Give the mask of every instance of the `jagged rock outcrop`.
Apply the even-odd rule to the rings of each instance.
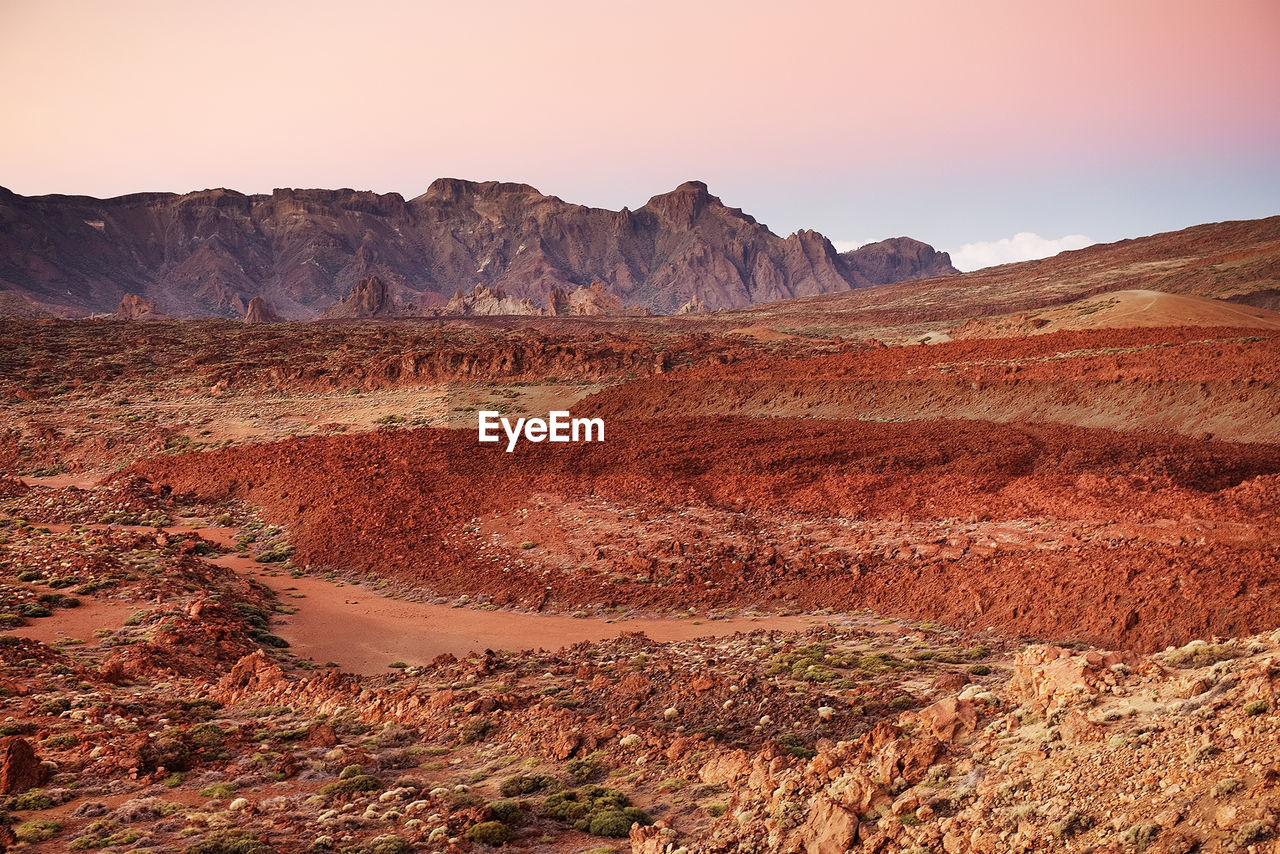
[[[522,311],[524,299],[538,311],[571,314],[615,313],[621,305],[670,314],[695,298],[712,310],[740,307],[792,297],[840,291],[881,282],[880,273],[912,277],[929,274],[912,268],[912,251],[886,249],[884,262],[852,263],[817,232],[803,230],[784,239],[740,210],[725,205],[701,182],[689,181],[633,210],[610,211],[571,204],[523,184],[438,179],[417,199],[350,190],[275,190],[269,195],[246,195],[222,188],[179,195],[152,193],[105,199],[65,196],[24,197],[0,188],[0,289],[61,315],[112,311],[126,293],[138,294],[171,316],[245,317],[253,297],[262,296],[281,317],[292,319],[402,316],[410,304],[425,315],[443,308],[455,292],[471,293],[476,286],[504,293]],[[377,311],[362,297],[353,304],[348,295],[372,277],[386,285]]]
[[[393,304],[388,287],[381,278],[373,275],[360,279],[356,284],[338,304],[325,310],[321,319],[358,319],[381,318],[407,315],[412,313],[412,307]]]
[[[473,290],[465,294],[459,289],[441,312],[447,315],[485,316],[504,315],[541,315],[554,313],[535,306],[529,299],[519,299],[507,296],[503,291],[476,285]]]
[[[155,301],[148,301],[136,294],[128,293],[122,298],[118,307],[112,316],[116,319],[131,321],[142,321],[169,320],[169,316],[158,310]]]
[[[706,306],[695,294],[690,300],[683,305],[675,312],[677,315],[696,314],[703,314],[707,312]]]
[[[566,314],[578,316],[598,316],[623,314],[625,310],[621,299],[611,292],[605,283],[597,281],[592,283],[589,287],[581,287],[568,294],[566,301]]]
[[[281,322],[282,318],[269,307],[264,297],[258,296],[250,300],[244,319],[245,323],[252,324]]]

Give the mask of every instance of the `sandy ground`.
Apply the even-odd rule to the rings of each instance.
[[[1030,313],[1015,313],[969,320],[946,336],[935,336],[934,342],[955,338],[998,337],[1009,335],[1040,335],[1067,330],[1150,328],[1175,326],[1280,329],[1280,312],[1198,296],[1135,289],[1110,292]]]
[[[640,631],[655,640],[668,641],[727,635],[761,629],[794,631],[829,622],[829,618],[814,616],[775,616],[709,620],[642,618],[609,621],[593,618],[486,610],[392,599],[365,588],[311,577],[293,578],[265,573],[263,565],[240,555],[222,555],[212,561],[267,584],[279,594],[282,602],[299,610],[272,630],[291,643],[291,652],[320,664],[336,662],[343,671],[368,675],[386,673],[389,663],[425,664],[444,652],[460,656],[476,650],[552,650],[584,641],[596,641]],[[214,540],[207,529],[200,534]]]
[[[102,628],[115,630],[121,628],[128,617],[138,609],[138,605],[90,597],[81,597],[81,606],[73,609],[57,608],[51,616],[30,621],[28,625],[5,630],[6,634],[28,638],[52,645],[70,639],[78,640],[86,644],[97,644],[95,631]]]
[[[724,636],[761,629],[795,631],[830,622],[823,616],[768,616],[707,619],[655,618],[606,619],[479,609],[394,599],[367,588],[314,577],[291,578],[242,555],[228,554],[209,559],[274,589],[283,604],[298,609],[272,629],[291,643],[291,651],[318,664],[336,662],[342,670],[363,675],[386,674],[389,663],[424,664],[445,652],[460,656],[485,650],[554,650],[583,641],[598,641],[640,631],[654,640],[669,641]],[[48,643],[74,639],[89,644],[96,643],[95,629],[118,629],[139,606],[86,596],[78,609],[57,609],[53,615],[7,632]],[[169,533],[195,533],[221,546],[232,546],[238,531],[230,528],[203,527],[183,524],[165,528]],[[27,481],[51,486],[80,485],[72,474]],[[145,526],[118,525],[123,530],[153,531]],[[55,533],[71,529],[70,525],[50,524]]]
[[[107,472],[74,472],[42,477],[34,477],[30,476],[17,478],[27,486],[52,488],[56,489],[72,487],[83,489],[91,489],[106,476]]]

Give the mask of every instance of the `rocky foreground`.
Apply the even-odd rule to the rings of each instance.
[[[47,851],[341,852],[482,851],[493,847],[564,852],[789,851],[822,852],[1273,851],[1280,812],[1280,632],[1189,645],[1146,656],[965,635],[934,625],[841,615],[804,634],[763,633],[662,644],[636,634],[551,652],[492,653],[391,664],[385,677],[358,678],[288,651],[289,613],[306,602],[284,601],[259,582],[210,561],[222,548],[182,523],[237,527],[237,548],[283,579],[293,568],[283,536],[237,505],[184,504],[137,480],[95,490],[29,488],[5,479],[0,564],[4,615],[0,768],[7,844]]]

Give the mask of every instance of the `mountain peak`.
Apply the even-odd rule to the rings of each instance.
[[[652,197],[644,207],[654,213],[663,221],[683,230],[689,230],[705,209],[712,206],[721,207],[721,202],[717,197],[710,195],[706,184],[700,181],[691,180],[683,183],[670,192]]]

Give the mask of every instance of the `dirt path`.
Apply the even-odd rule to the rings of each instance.
[[[298,610],[273,630],[290,642],[293,653],[318,663],[336,662],[344,671],[367,675],[387,673],[389,663],[423,664],[444,653],[462,656],[472,651],[556,649],[583,641],[598,641],[630,632],[642,632],[655,640],[668,641],[727,635],[761,629],[796,631],[829,622],[829,616],[769,616],[722,619],[636,618],[614,620],[479,609],[392,599],[365,587],[312,577],[295,578],[270,573],[269,569],[251,558],[232,553],[208,559],[273,589],[284,603]],[[95,643],[94,631],[101,628],[118,629],[138,605],[86,597],[78,609],[57,609],[53,615],[7,632],[51,644],[69,638]],[[196,533],[219,546],[232,547],[238,531],[234,529],[181,524],[164,528],[169,533]],[[48,524],[52,533],[70,531],[71,524]],[[122,530],[154,531],[146,526],[112,525]]]
[[[127,618],[138,609],[140,605],[88,597],[80,597],[82,605],[73,609],[59,608],[54,610],[51,616],[32,620],[27,625],[5,630],[5,634],[27,638],[51,645],[71,638],[86,644],[97,644],[97,639],[94,633],[99,628],[119,629]]]
[[[275,590],[283,602],[299,609],[273,630],[290,642],[293,653],[321,664],[334,661],[345,671],[366,675],[387,673],[389,663],[425,664],[444,652],[460,656],[472,651],[555,649],[582,641],[598,641],[628,632],[643,632],[654,640],[671,641],[765,629],[796,631],[827,622],[829,618],[814,616],[773,616],[710,620],[643,618],[609,621],[593,618],[483,610],[392,599],[365,588],[309,577],[268,576],[261,564],[240,555],[225,555],[210,559],[243,575],[261,581]],[[215,541],[227,534],[204,529],[200,535]]]
[[[88,490],[93,488],[101,481],[110,475],[107,471],[90,471],[88,472],[64,473],[56,475],[39,477],[33,476],[24,476],[17,478],[28,487],[43,487],[57,489],[71,487]]]

